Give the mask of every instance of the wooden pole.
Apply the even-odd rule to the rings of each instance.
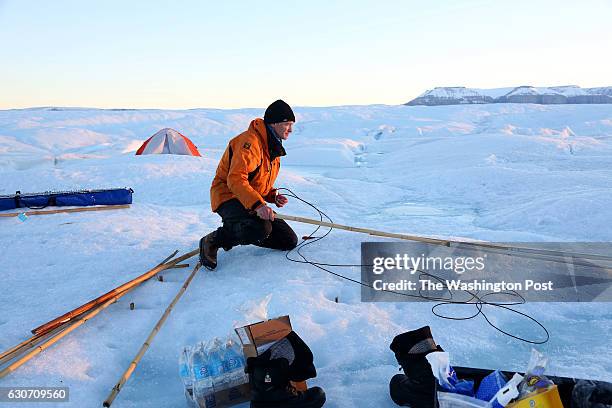
[[[175,305],[184,293],[201,266],[199,262],[198,262],[192,272],[186,280],[181,288],[173,300],[167,308],[141,347],[139,351],[127,369],[113,388],[107,398],[103,403],[103,407],[110,407],[116,397],[121,390],[123,386],[132,374],[138,364],[148,349],[152,341],[163,325]]]
[[[175,251],[163,260],[157,265],[156,265],[157,267],[161,266],[167,262],[175,256],[178,252],[178,250],[175,250]]]
[[[542,249],[521,247],[495,244],[487,242],[473,242],[450,240],[445,240],[412,235],[389,233],[371,229],[359,228],[301,217],[275,213],[276,218],[332,228],[367,234],[376,236],[428,243],[450,247],[463,245],[465,246],[486,248],[511,252],[518,255],[529,256],[524,254],[534,254],[547,255],[557,257],[565,257],[569,256],[587,259],[594,259],[598,260],[611,261],[612,257],[604,255],[592,254],[575,253]]]
[[[39,335],[35,335],[27,339],[20,343],[5,351],[0,354],[0,366],[11,360],[16,356],[33,347],[38,343],[49,337],[60,330],[60,327],[44,334]]]
[[[46,338],[60,330],[61,325],[53,329],[39,334],[36,334],[11,348],[5,351],[0,354],[0,365],[12,359],[17,355],[22,353],[24,351],[31,348]],[[172,254],[167,257],[160,263],[156,266],[160,266],[162,265],[175,256],[179,252],[176,249]]]
[[[100,312],[109,306],[126,293],[133,288],[133,287],[120,294],[115,296],[107,300],[98,307],[85,314],[78,317],[55,334],[51,336],[41,344],[37,346],[32,350],[15,361],[0,372],[0,379],[11,373],[35,356],[48,348],[74,330],[82,325],[90,319],[96,316]]]
[[[133,288],[162,270],[168,269],[185,260],[199,253],[199,249],[190,252],[165,264],[161,264],[152,269],[140,276],[115,288],[108,292],[68,312],[63,315],[52,320],[32,330],[32,334],[39,334],[47,332],[82,314],[103,303],[107,300],[124,291]]]
[[[281,214],[275,213],[275,218],[276,218],[310,224],[355,232],[369,234],[369,235],[400,239],[405,240],[416,241],[446,246],[450,246],[451,241],[425,237],[410,235],[390,233],[370,229],[360,228],[311,219],[302,217]]]
[[[168,269],[176,269],[185,268],[189,267],[189,264],[178,264],[174,266]]]
[[[127,293],[136,288],[136,284],[115,295],[94,309],[80,315],[73,319],[68,323],[50,330],[54,333],[47,332],[39,337],[44,337],[49,335],[44,342],[8,366],[0,372],[0,379],[11,373],[35,356],[48,348],[95,316],[100,312],[105,309]],[[187,256],[188,254],[182,256]]]
[[[39,210],[22,212],[0,213],[0,217],[16,217],[21,214],[25,214],[27,216],[38,215],[42,215],[62,213],[84,212],[89,211],[99,211],[119,209],[125,209],[131,206],[128,204],[124,204],[122,205],[96,206],[92,207],[74,208],[51,210]]]

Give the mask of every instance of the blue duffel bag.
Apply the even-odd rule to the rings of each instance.
[[[82,206],[131,204],[133,191],[131,188],[121,188],[117,189],[87,190],[37,193],[29,193],[23,194],[18,191],[13,195],[8,195],[0,196],[0,210],[7,210],[19,208],[41,209],[50,206]]]

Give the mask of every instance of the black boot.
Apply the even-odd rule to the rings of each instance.
[[[201,239],[199,245],[199,252],[200,261],[201,265],[210,270],[214,270],[217,265],[217,254],[219,247],[216,243],[216,232],[215,230]]]
[[[390,395],[392,399],[397,405],[415,408],[438,408],[437,393],[437,385],[436,380],[431,371],[431,367],[424,357],[421,361],[403,362],[402,367],[412,367],[406,372],[409,374],[396,374],[391,380],[389,386]]]
[[[298,391],[289,383],[289,364],[287,359],[281,358],[270,360],[264,360],[256,358],[249,358],[247,361],[247,373],[248,371],[251,387],[251,408],[319,408],[323,406],[326,399],[324,391],[319,387],[314,387],[304,391]]]
[[[425,357],[428,353],[444,350],[434,342],[429,326],[426,326],[416,330],[404,333],[395,337],[390,347],[405,374],[397,374],[390,381],[390,395],[394,402],[401,406],[408,406],[414,408],[435,408],[439,406],[437,398],[437,381],[432,372],[431,366]]]

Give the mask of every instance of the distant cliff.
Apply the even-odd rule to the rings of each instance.
[[[424,105],[428,106],[470,104],[501,103],[524,103],[547,104],[612,104],[612,87],[582,88],[578,86],[570,85],[571,86],[543,87],[521,86],[513,88],[480,89],[460,87],[437,87],[422,94],[416,98],[406,103],[405,105]]]

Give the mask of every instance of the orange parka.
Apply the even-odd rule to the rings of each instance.
[[[245,208],[253,210],[267,202],[274,203],[276,192],[273,186],[280,168],[280,156],[286,154],[279,141],[280,150],[271,161],[271,156],[267,130],[263,119],[258,118],[251,122],[248,130],[231,139],[220,161],[210,190],[212,211],[216,212],[221,204],[236,197]]]

